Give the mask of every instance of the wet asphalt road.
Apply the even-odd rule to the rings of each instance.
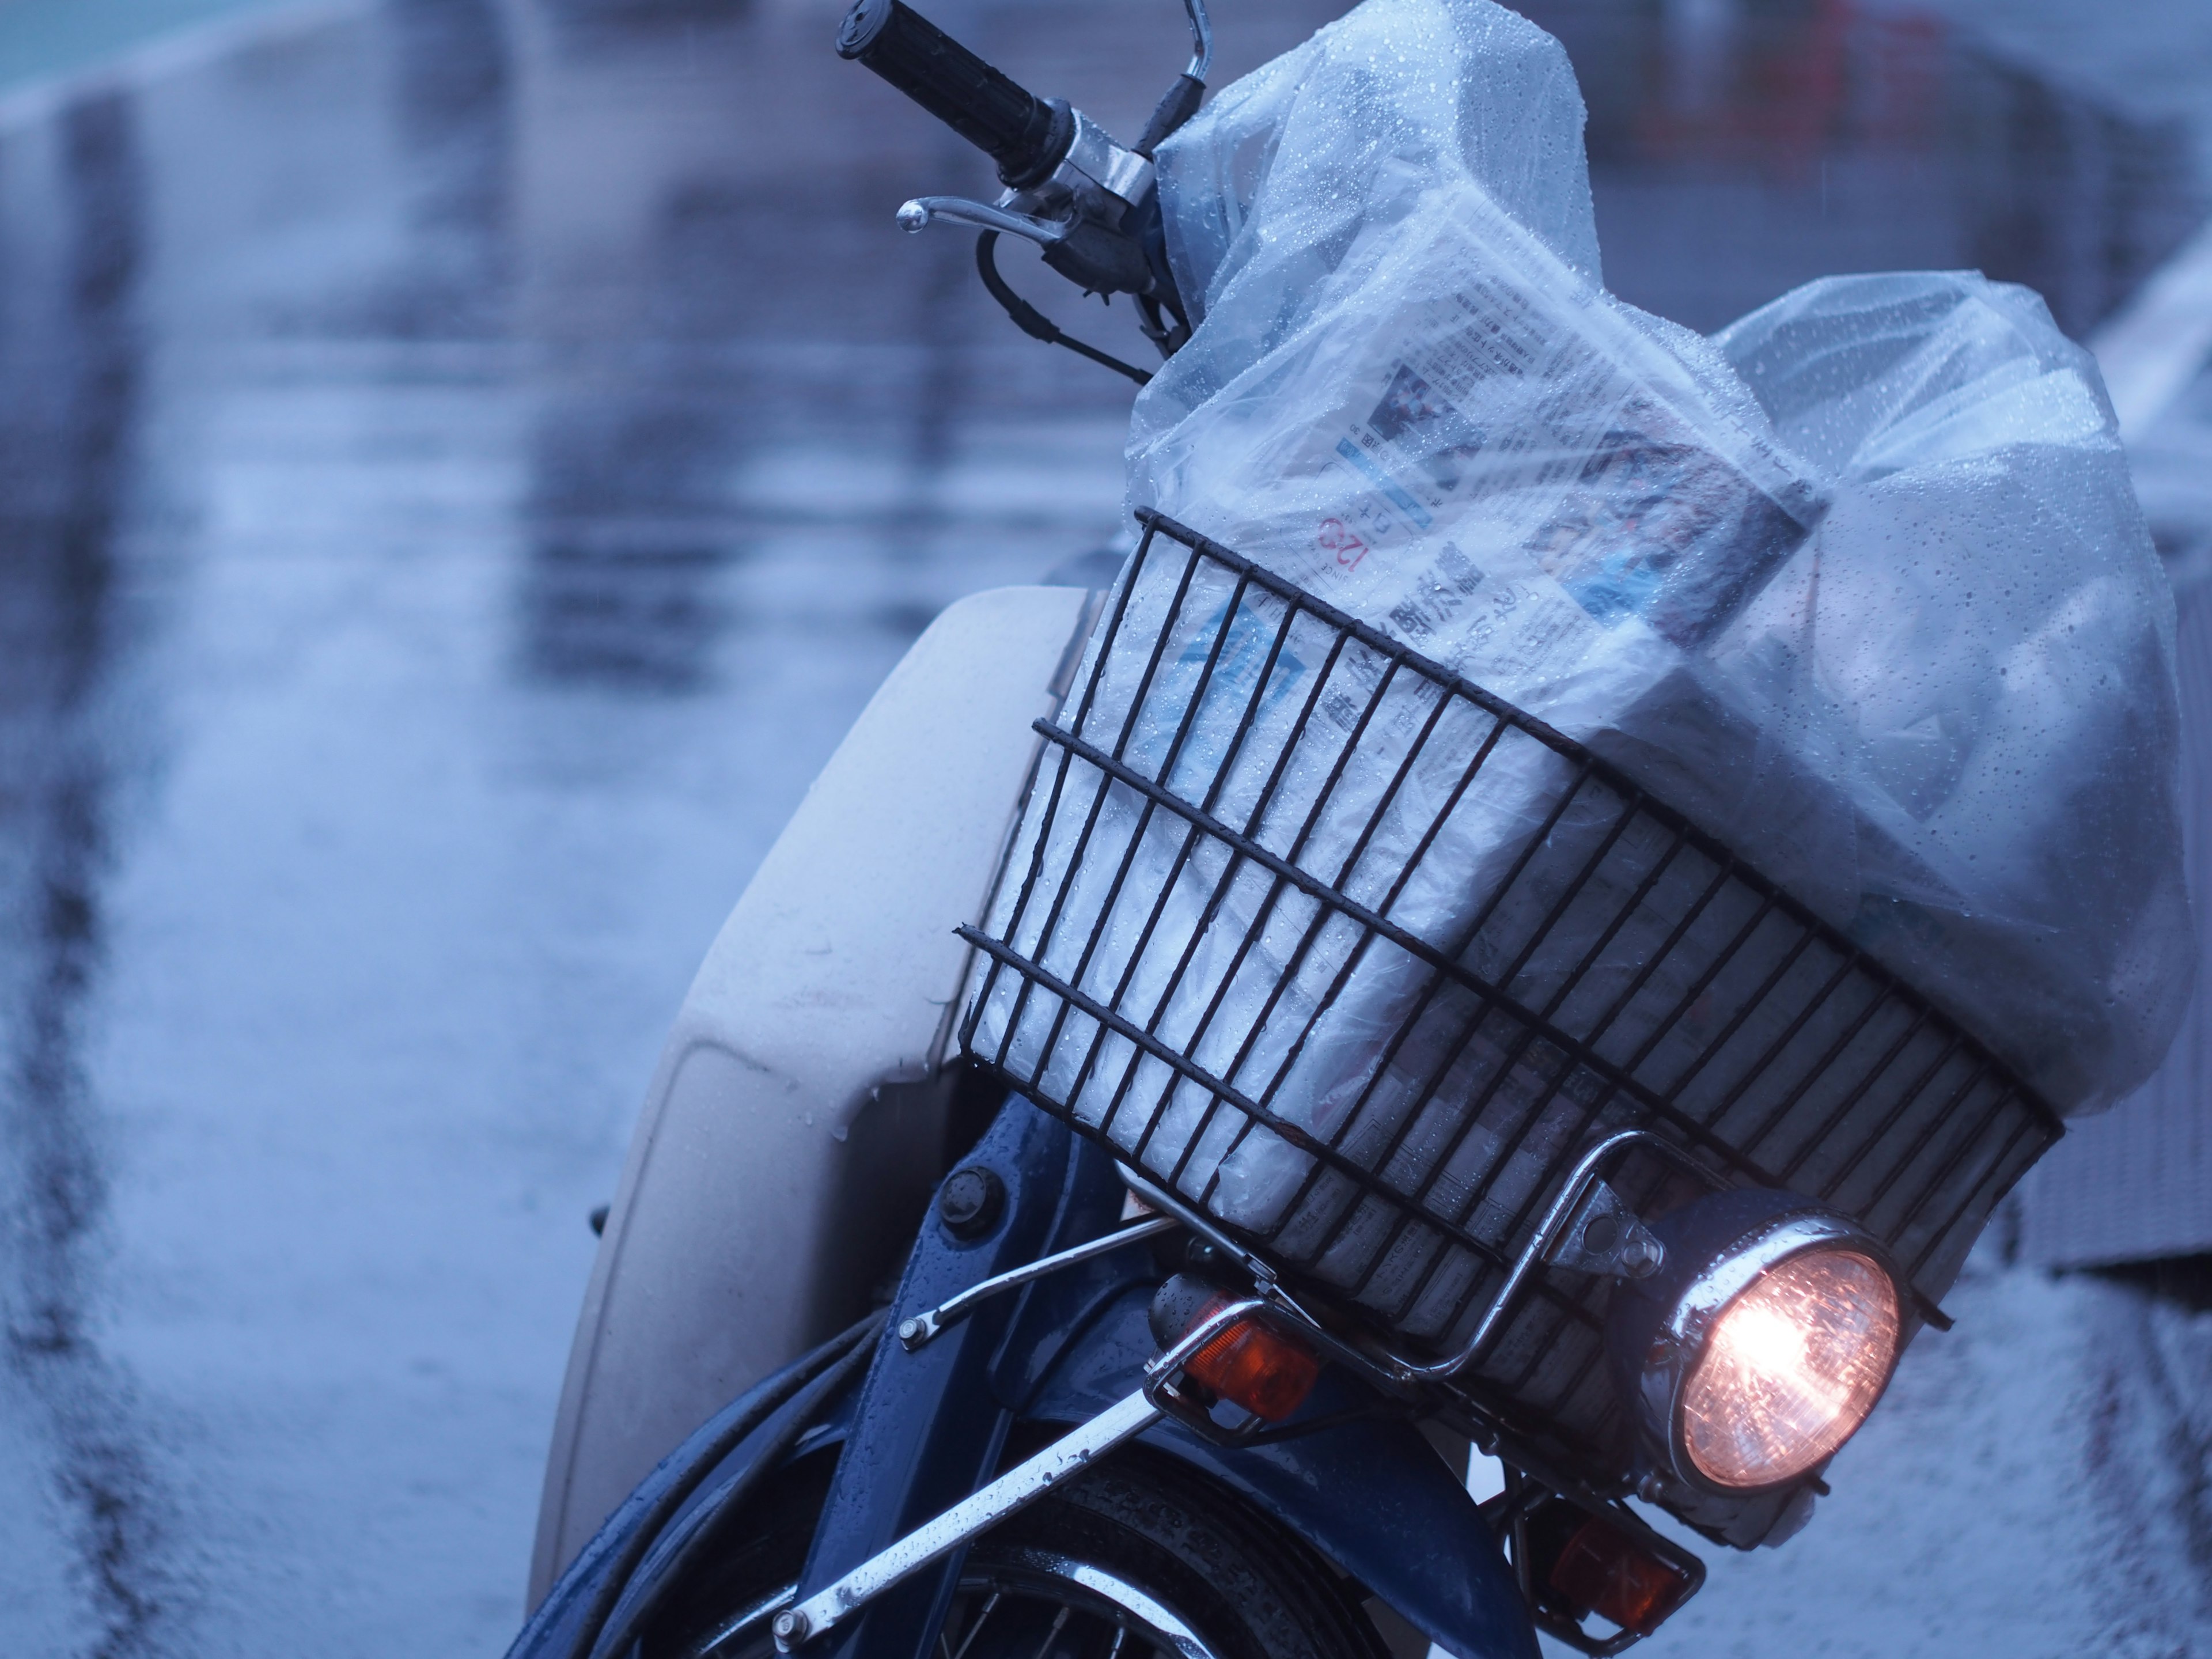
[[[846,724],[929,616],[960,592],[1035,576],[1118,533],[1121,382],[1014,335],[974,289],[964,240],[896,235],[889,211],[920,188],[981,188],[981,163],[825,49],[836,5],[627,0],[362,0],[295,10],[216,48],[173,48],[0,116],[0,1646],[20,1656],[496,1654],[516,1626],[544,1446],[592,1237],[665,1022],[744,878]],[[1705,327],[1823,270],[1971,263],[2042,286],[2068,326],[2086,330],[2191,227],[2204,198],[2188,135],[2092,101],[1930,23],[1815,4],[1759,12],[1562,1],[1530,9],[1570,43],[1588,89],[1609,276],[1627,297]],[[1961,1294],[1991,1318],[1838,1474],[1861,1493],[1789,1556],[1728,1564],[1676,1650],[1765,1651],[1784,1589],[1800,1651],[2053,1654],[2100,1638],[2132,1596],[2146,1652],[2204,1651],[2184,1490],[2136,1545],[2069,1501],[2068,1400],[2111,1393],[2106,1465],[2193,1419],[2141,1403],[2137,1367],[2034,1394],[2009,1356],[2096,1347],[2107,1302],[1990,1269]],[[1166,0],[1088,9],[963,3],[931,9],[1030,82],[1131,131],[1183,51]],[[1878,1579],[1901,1510],[1942,1516],[1971,1582],[2000,1588],[2014,1540],[2081,1562],[2052,1616],[1963,1626],[1925,1576],[1882,1627],[1814,1583],[1836,1551]],[[1226,71],[1293,43],[1329,6],[1252,0],[1217,9]],[[2046,1475],[2005,1517],[1978,1500],[2007,1447],[2035,1444]],[[2166,1310],[2137,1320],[2188,1377],[2198,1327]]]

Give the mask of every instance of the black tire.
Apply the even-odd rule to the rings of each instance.
[[[1123,1448],[1077,1481],[1012,1518],[971,1547],[939,1652],[974,1659],[1389,1659],[1388,1652],[1358,1601],[1359,1592],[1302,1541],[1187,1466],[1140,1448]],[[769,1622],[800,1569],[834,1462],[820,1454],[785,1473],[717,1551],[713,1580],[684,1587],[647,1638],[644,1659],[774,1659]]]

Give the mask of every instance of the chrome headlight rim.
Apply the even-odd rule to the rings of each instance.
[[[1751,1499],[1807,1483],[1867,1420],[1864,1413],[1833,1449],[1810,1465],[1756,1485],[1729,1485],[1705,1474],[1691,1454],[1684,1404],[1686,1394],[1721,1316],[1759,1282],[1789,1262],[1815,1254],[1845,1254],[1866,1259],[1884,1276],[1896,1303],[1899,1330],[1867,1415],[1887,1391],[1910,1333],[1908,1287],[1887,1249],[1863,1225],[1837,1212],[1802,1201],[1753,1226],[1693,1272],[1657,1321],[1634,1387],[1635,1405],[1646,1445],[1662,1451],[1668,1479],[1721,1498]]]

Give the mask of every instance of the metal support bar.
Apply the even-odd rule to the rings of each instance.
[[[1717,1188],[1726,1183],[1672,1141],[1647,1130],[1627,1130],[1608,1136],[1591,1147],[1576,1164],[1540,1224],[1514,1264],[1468,1341],[1455,1353],[1438,1362],[1423,1364],[1378,1343],[1376,1352],[1364,1352],[1339,1340],[1285,1291],[1265,1263],[1177,1198],[1125,1164],[1118,1166],[1123,1180],[1145,1200],[1182,1218],[1185,1224],[1228,1251],[1252,1273],[1267,1303],[1297,1317],[1338,1357],[1349,1360],[1382,1387],[1401,1391],[1408,1382],[1448,1379],[1472,1363],[1496,1334],[1504,1315],[1538,1264],[1550,1255],[1577,1213],[1600,1168],[1616,1153],[1632,1145],[1646,1146]]]
[[[1145,1203],[1169,1218],[1173,1218],[1241,1264],[1257,1285],[1272,1286],[1276,1279],[1273,1267],[1229,1237],[1213,1220],[1127,1163],[1118,1163],[1115,1168],[1126,1185]]]
[[[1159,1420],[1162,1413],[1141,1388],[1041,1452],[863,1563],[806,1601],[777,1615],[773,1628],[777,1650],[785,1653],[837,1626],[871,1601],[1086,1468],[1093,1460]]]
[[[1385,1393],[1403,1395],[1413,1377],[1407,1364],[1389,1351],[1370,1352],[1328,1328],[1282,1286],[1270,1265],[1233,1239],[1200,1212],[1125,1163],[1116,1166],[1123,1181],[1142,1200],[1180,1220],[1188,1229],[1213,1244],[1242,1267],[1254,1282],[1258,1300],[1295,1326],[1303,1336],[1328,1357],[1335,1358]]]
[[[1672,1142],[1647,1130],[1630,1130],[1611,1134],[1591,1147],[1575,1165],[1535,1232],[1523,1249],[1468,1340],[1457,1353],[1425,1366],[1406,1362],[1411,1373],[1424,1378],[1446,1379],[1471,1364],[1492,1340],[1522,1286],[1537,1265],[1550,1254],[1576,1216],[1587,1192],[1604,1162],[1631,1146],[1642,1146],[1662,1154],[1717,1188],[1726,1182]]]
[[[932,1310],[902,1321],[896,1330],[899,1340],[908,1352],[917,1350],[990,1297],[1128,1245],[1146,1240],[1182,1224],[1170,1214],[1146,1219],[981,1281]]]

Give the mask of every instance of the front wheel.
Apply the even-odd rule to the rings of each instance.
[[[1079,1480],[1013,1516],[971,1547],[948,1622],[936,1645],[937,1659],[1389,1659],[1356,1598],[1358,1592],[1304,1543],[1187,1467],[1139,1448],[1124,1448]],[[828,1463],[777,1483],[721,1558],[715,1581],[683,1595],[646,1653],[700,1659],[774,1659],[770,1623],[800,1570],[830,1472]]]

